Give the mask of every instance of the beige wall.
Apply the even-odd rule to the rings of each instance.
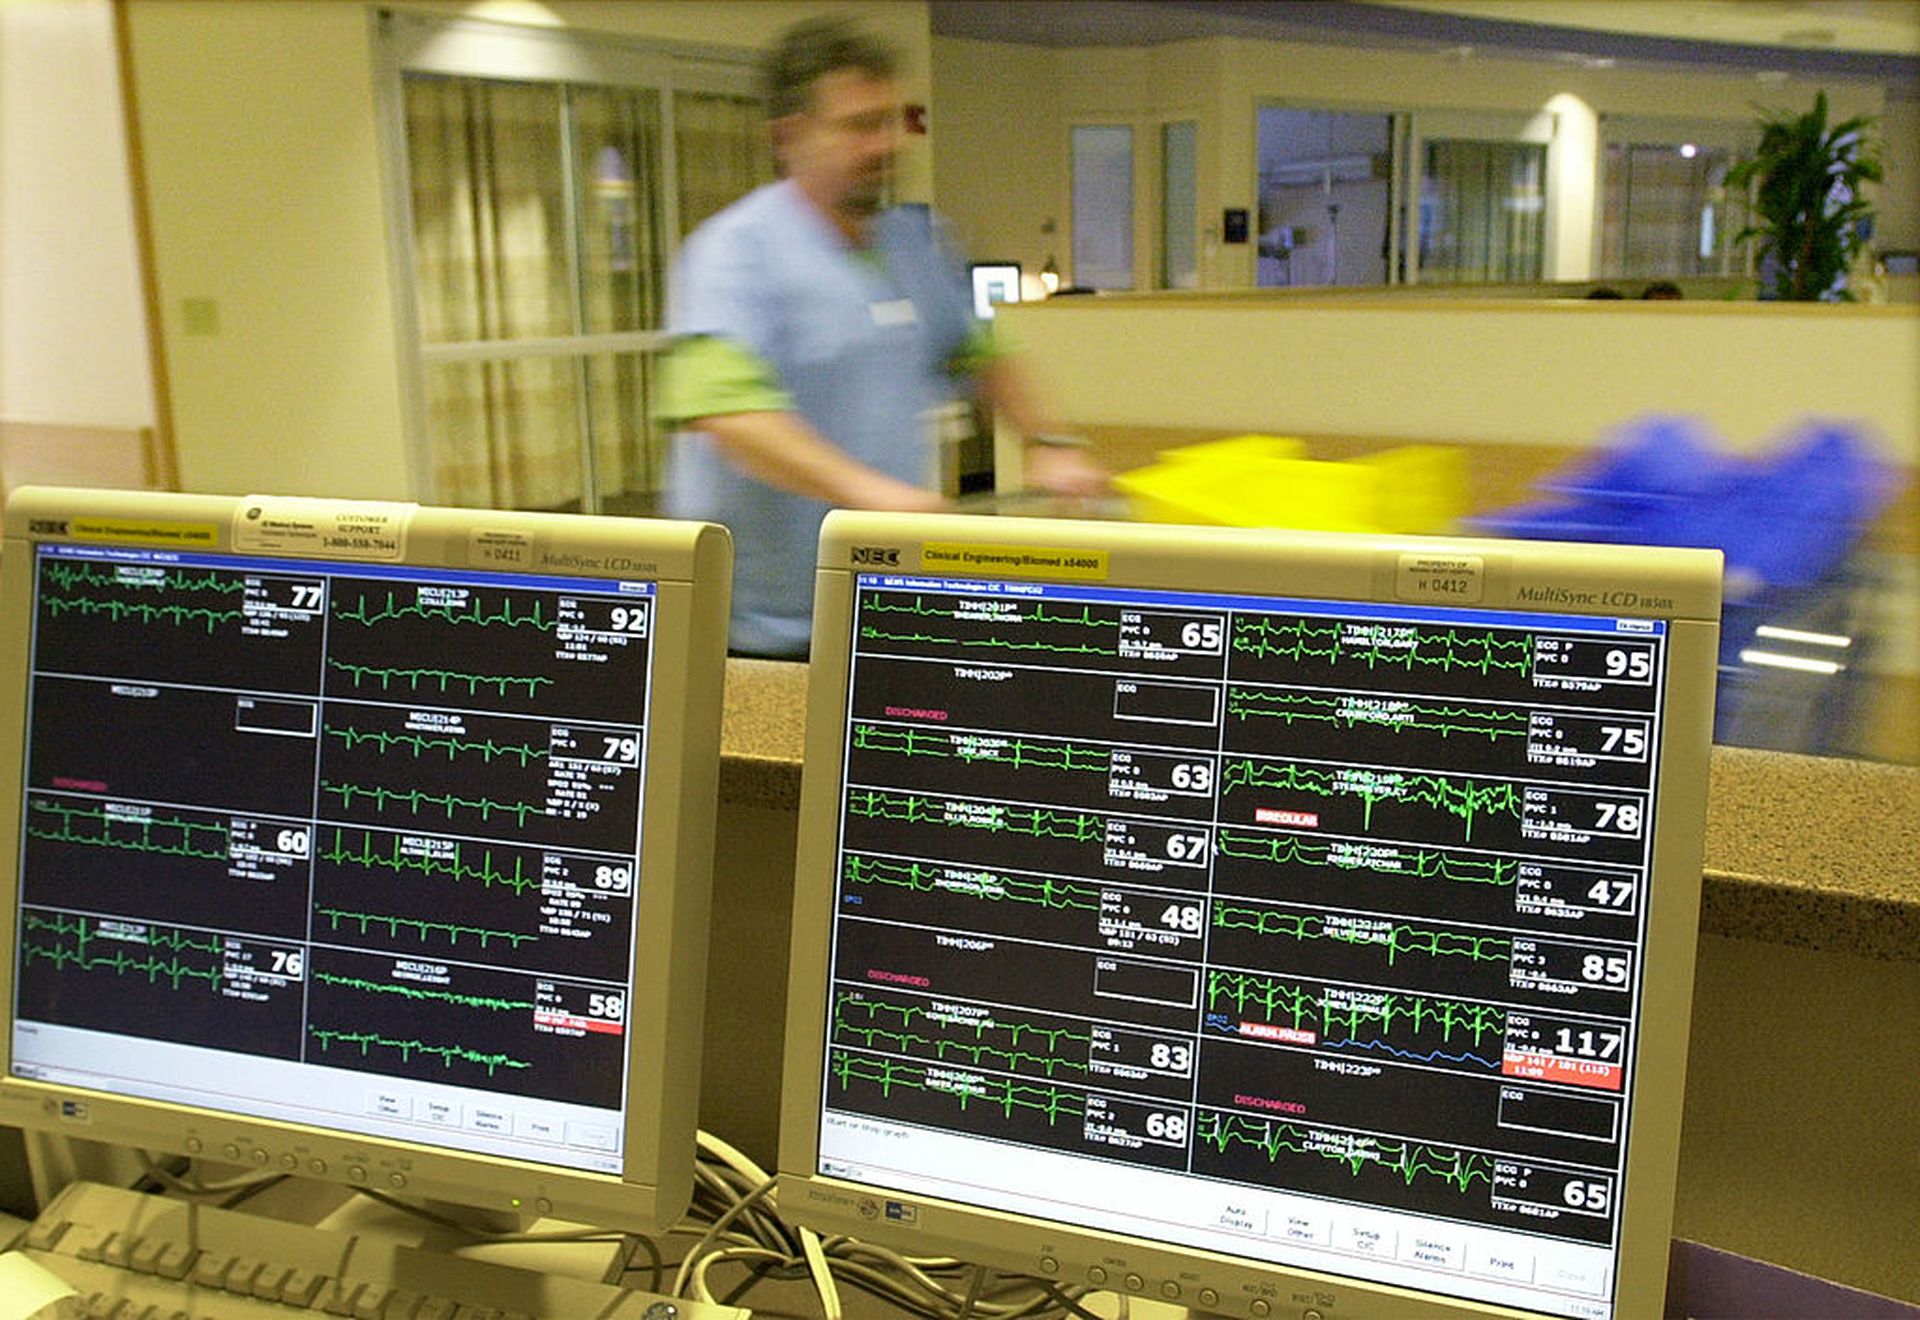
[[[190,0],[132,0],[133,69],[146,155],[163,346],[169,370],[182,483],[191,489],[224,494],[263,490],[374,498],[419,498],[404,437],[392,287],[378,145],[369,4],[274,0],[235,4]],[[908,96],[930,96],[926,5],[913,2],[852,5],[638,3],[434,5],[443,12],[747,48],[760,46],[799,15],[856,11],[902,47]],[[931,155],[921,143],[902,158],[902,195],[931,194]],[[188,329],[189,302],[218,322],[210,332]]]
[[[1056,416],[1070,423],[1296,431],[1307,434],[1584,445],[1637,414],[1654,411],[1704,416],[1735,446],[1756,448],[1808,414],[1864,421],[1899,461],[1920,464],[1920,308],[1727,303],[1521,303],[1430,301],[1355,304],[1321,300],[1142,295],[1123,299],[1064,299],[1004,311]]]
[[[1024,95],[1030,143],[1064,135],[1066,123],[1098,117],[1144,125],[1198,111],[1200,119],[1200,268],[1203,288],[1251,287],[1254,246],[1220,243],[1220,212],[1229,206],[1255,209],[1255,115],[1261,104],[1356,110],[1447,110],[1515,114],[1558,113],[1568,155],[1555,186],[1561,217],[1550,244],[1554,265],[1548,277],[1583,279],[1590,270],[1592,163],[1597,144],[1597,116],[1610,115],[1747,123],[1757,105],[1810,105],[1817,83],[1798,79],[1769,87],[1737,73],[1582,68],[1543,61],[1481,57],[1462,61],[1424,52],[1304,45],[1239,38],[1213,38],[1138,49],[1071,49],[1040,52],[1041,69],[1033,70],[1034,52],[995,43],[941,40],[934,44],[934,83],[944,102],[949,87],[974,87],[975,93],[951,105],[944,126],[947,137],[987,138],[1005,131],[1006,119],[979,89],[998,82],[996,70],[1006,65],[1049,84],[1048,101],[1057,96],[1059,119],[1049,124],[1042,99]],[[984,232],[1030,227],[1028,218],[995,215],[991,172],[968,156],[942,167],[942,206],[966,208],[969,225]],[[1878,83],[1829,79],[1823,82],[1837,114],[1880,113],[1886,96]],[[1152,134],[1140,134],[1137,203],[1142,254],[1153,252]],[[1910,162],[1889,177],[1889,217],[1913,214],[1920,189],[1920,162]],[[1063,227],[1067,222],[1069,179],[1063,150],[1051,190]],[[1029,177],[1008,206],[1030,206],[1046,185]],[[1563,173],[1586,163],[1587,184]]]
[[[971,259],[1017,260],[1027,273],[1037,273],[1051,253],[1063,269],[1069,258],[1067,214],[1058,183],[1066,173],[1066,143],[1051,53],[1040,49],[937,37],[932,42],[934,66],[990,69],[992,76],[939,80],[938,116],[932,126],[935,195]]]
[[[131,6],[133,76],[144,148],[163,344],[169,371],[181,481],[187,489],[218,493],[274,492],[393,498],[411,494],[403,445],[373,106],[372,63],[366,15],[361,5],[142,3]],[[190,302],[215,319],[206,333],[187,328]]]
[[[76,0],[61,4],[0,4],[0,422],[135,428],[152,427],[155,414],[110,7],[105,0]]]

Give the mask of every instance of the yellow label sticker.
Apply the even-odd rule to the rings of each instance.
[[[940,570],[971,574],[992,573],[1009,573],[1017,576],[1061,580],[1104,580],[1109,576],[1107,551],[1068,547],[1046,547],[944,542],[928,542],[921,546],[921,566],[923,570]]]
[[[160,547],[192,546],[211,547],[218,543],[218,525],[199,523],[176,523],[119,519],[71,518],[66,531],[72,540],[94,543],[129,544]]]

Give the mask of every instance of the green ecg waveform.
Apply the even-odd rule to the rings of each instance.
[[[932,823],[955,827],[1084,841],[1104,836],[1105,824],[1103,817],[1092,813],[981,804],[978,810],[964,809],[972,804],[947,803],[922,795],[856,789],[849,792],[848,811],[854,815],[916,823]],[[961,811],[948,812],[948,806],[963,806]]]
[[[1195,1124],[1196,1140],[1225,1153],[1230,1146],[1247,1145],[1261,1151],[1274,1164],[1287,1155],[1305,1155],[1341,1164],[1356,1178],[1365,1170],[1376,1169],[1398,1176],[1407,1186],[1424,1177],[1433,1179],[1464,1195],[1478,1182],[1491,1185],[1495,1160],[1483,1154],[1384,1138],[1347,1134],[1275,1120],[1202,1113]]]
[[[360,665],[328,657],[328,665],[347,673],[355,687],[361,686],[371,678],[377,678],[382,691],[390,690],[395,682],[403,680],[410,691],[417,691],[423,682],[433,684],[444,694],[450,685],[465,684],[467,695],[473,695],[482,687],[490,687],[503,698],[510,689],[524,687],[528,697],[536,695],[540,686],[553,684],[555,680],[545,675],[522,676],[489,675],[427,667],[388,667]]]
[[[85,616],[109,615],[115,623],[130,617],[148,625],[160,620],[178,627],[200,624],[208,634],[214,633],[221,625],[244,617],[244,610],[226,610],[175,603],[163,605],[137,601],[99,600],[87,597],[62,597],[43,595],[41,603],[55,619],[69,613]]]
[[[417,930],[420,941],[425,942],[430,932],[441,931],[447,934],[449,946],[457,945],[462,935],[474,936],[483,949],[493,940],[505,940],[515,949],[522,943],[538,939],[535,935],[497,930],[464,924],[426,920],[328,907],[314,909],[316,916],[328,919],[331,929],[337,931],[342,921],[358,922],[361,935],[367,934],[370,925],[383,924],[387,926],[389,934],[397,938],[399,927],[404,926]]]
[[[1300,662],[1318,659],[1332,665],[1348,660],[1364,664],[1370,671],[1380,666],[1397,666],[1410,672],[1416,667],[1471,670],[1484,675],[1496,670],[1510,670],[1526,676],[1532,672],[1535,638],[1530,634],[1506,638],[1491,632],[1462,634],[1454,628],[1427,634],[1416,629],[1410,646],[1389,646],[1372,641],[1350,646],[1340,641],[1342,626],[1318,627],[1304,618],[1278,624],[1267,617],[1235,617],[1232,647],[1255,657],[1278,656]]]
[[[1303,1029],[1315,1026],[1323,1036],[1334,1037],[1336,1027],[1341,1029],[1340,1039],[1353,1040],[1388,1035],[1401,1025],[1414,1034],[1437,1030],[1443,1041],[1451,1043],[1456,1035],[1469,1036],[1477,1047],[1487,1037],[1502,1038],[1506,1024],[1506,1011],[1496,1006],[1463,1002],[1417,994],[1370,992],[1331,999],[1288,981],[1263,975],[1216,969],[1209,971],[1206,993],[1208,1011],[1217,1012],[1230,1003],[1236,1014],[1246,1016],[1250,1005],[1259,1008],[1261,1021]]]
[[[532,1064],[503,1053],[490,1053],[473,1050],[467,1047],[434,1045],[415,1039],[397,1039],[374,1032],[353,1032],[312,1028],[309,1033],[318,1040],[323,1050],[329,1050],[337,1043],[358,1046],[363,1057],[368,1055],[373,1046],[399,1051],[404,1062],[416,1054],[439,1058],[450,1069],[456,1061],[484,1067],[491,1078],[500,1069],[522,1070],[532,1068]]]
[[[198,941],[186,931],[147,925],[144,940],[131,940],[100,932],[87,918],[46,918],[30,912],[23,916],[22,958],[29,966],[36,961],[50,962],[57,971],[70,967],[86,972],[103,971],[144,976],[150,985],[165,979],[177,991],[185,980],[205,981],[209,990],[218,992],[225,978],[221,967],[196,966],[182,960],[182,953],[221,956],[224,947],[221,938],[213,935]],[[112,954],[93,952],[96,945],[113,949]],[[135,949],[159,949],[166,953],[138,953]],[[49,943],[35,937],[49,937],[62,943]]]
[[[1466,935],[1452,932],[1427,930],[1402,923],[1345,922],[1317,914],[1305,914],[1234,905],[1215,901],[1213,923],[1217,929],[1248,930],[1262,936],[1282,936],[1302,942],[1327,940],[1359,946],[1378,946],[1386,949],[1388,965],[1393,965],[1401,954],[1411,952],[1437,957],[1461,957],[1473,961],[1505,961],[1512,951],[1510,938]]]
[[[1369,771],[1356,768],[1342,772],[1322,770],[1291,763],[1269,765],[1247,760],[1225,762],[1222,774],[1223,797],[1241,787],[1307,792],[1320,797],[1355,796],[1363,800],[1363,827],[1370,829],[1374,804],[1382,801],[1410,803],[1437,809],[1462,820],[1466,839],[1471,840],[1476,817],[1490,813],[1508,814],[1518,820],[1522,816],[1523,790],[1514,784],[1500,783],[1481,785],[1443,775],[1400,771]]]
[[[963,613],[953,608],[927,607],[922,597],[915,596],[911,604],[887,604],[884,597],[868,596],[863,609],[863,614],[897,613],[920,617],[947,619],[957,622],[1002,625],[1054,624],[1118,630],[1119,619],[1094,617],[1089,606],[1083,606],[1078,613],[1056,614],[1049,612],[1043,601],[1035,603],[1032,613],[981,614]],[[991,636],[966,638],[916,632],[902,634],[888,633],[873,625],[863,623],[860,636],[865,640],[937,644],[1074,654],[1118,655],[1118,644],[1104,645],[1092,641],[1076,644],[1061,644],[1048,641]]]
[[[479,812],[483,820],[490,820],[495,813],[513,816],[517,825],[524,826],[527,815],[542,816],[547,814],[544,808],[526,803],[499,802],[488,798],[468,799],[452,794],[437,794],[419,790],[397,790],[346,783],[339,784],[322,780],[322,791],[340,796],[343,809],[351,809],[354,799],[363,796],[372,800],[376,810],[384,811],[389,800],[406,803],[411,813],[417,815],[423,803],[444,806],[448,818],[452,819],[457,807]]]
[[[495,1011],[531,1010],[537,1006],[533,1001],[507,999],[494,996],[476,995],[376,981],[315,971],[312,978],[315,982],[357,990],[365,993],[389,995],[422,1001],[440,1002]]]
[[[347,848],[344,832],[335,828],[331,848],[321,854],[322,859],[334,863],[351,863],[365,868],[380,867],[397,873],[412,870],[428,876],[441,875],[457,880],[478,879],[486,888],[497,884],[513,890],[518,895],[541,886],[541,878],[526,876],[522,857],[515,857],[510,875],[495,866],[491,848],[483,850],[478,865],[467,863],[467,844],[457,841],[448,856],[418,855],[403,852],[399,837],[393,837],[391,850],[383,854],[374,852],[372,833],[363,831],[359,851]]]
[[[833,1029],[836,1039],[851,1038],[872,1049],[878,1040],[884,1047],[910,1053],[915,1045],[931,1048],[938,1059],[945,1061],[952,1052],[977,1067],[988,1059],[990,1065],[1017,1071],[1023,1063],[1041,1068],[1050,1078],[1058,1067],[1085,1074],[1089,1065],[1085,1060],[1061,1056],[1062,1041],[1087,1046],[1092,1034],[1040,1027],[1016,1021],[939,1014],[923,1006],[864,1000],[845,992],[836,998]],[[973,1034],[972,1042],[925,1035],[916,1029],[925,1018],[926,1029]],[[1043,1044],[1046,1054],[1019,1048],[1028,1036]],[[987,1033],[1005,1034],[1006,1045],[987,1042]],[[891,1027],[876,1025],[884,1013],[898,1019]],[[865,1025],[852,1021],[852,1014],[865,1010]]]
[[[1081,747],[1066,742],[1031,741],[1018,737],[985,737],[914,728],[857,723],[853,731],[853,749],[976,762],[998,763],[1017,770],[1029,766],[1063,770],[1107,773],[1112,765],[1108,749]]]
[[[74,564],[51,561],[43,564],[42,577],[64,590],[70,590],[76,586],[139,590],[184,591],[212,591],[229,594],[246,591],[247,583],[242,577],[211,570],[168,568],[150,572],[140,571],[125,576],[119,569],[90,564]]]
[[[1306,840],[1296,836],[1241,835],[1225,827],[1219,831],[1217,848],[1221,855],[1252,860],[1366,872],[1392,878],[1441,879],[1453,882],[1511,886],[1516,882],[1518,863],[1515,859],[1453,855],[1442,850],[1393,846],[1393,857],[1406,859],[1400,869],[1369,860],[1366,850],[1336,848],[1333,844]]]
[[[844,876],[849,883],[889,885],[924,893],[936,891],[988,901],[1029,904],[1054,909],[1100,910],[1100,891],[1092,886],[1052,878],[1024,879],[972,868],[963,869],[907,862],[896,862],[850,855],[845,858]],[[946,872],[960,869],[960,875],[941,878]]]
[[[383,604],[371,608],[368,596],[363,594],[350,608],[336,604],[332,617],[345,622],[355,622],[370,627],[388,620],[413,617],[481,627],[504,626],[510,628],[530,627],[551,632],[557,625],[557,620],[543,616],[542,601],[536,598],[531,609],[516,615],[511,597],[504,598],[498,612],[486,613],[477,597],[473,600],[469,609],[457,610],[450,604],[442,605],[417,600],[411,605],[398,605],[394,592],[388,591]]]
[[[1457,733],[1494,739],[1528,736],[1531,714],[1527,711],[1425,704],[1397,699],[1376,698],[1357,704],[1350,698],[1326,698],[1307,693],[1228,689],[1227,712],[1240,719],[1259,718],[1279,719],[1291,724],[1296,721],[1315,721],[1345,725],[1348,730],[1361,726],[1399,732],[1438,733],[1444,738]]]
[[[59,817],[58,825],[51,828],[28,822],[28,836],[48,841],[164,855],[224,861],[229,859],[230,830],[224,824],[197,822],[170,816],[133,817],[109,812],[100,807],[67,806],[60,803],[36,800],[29,803],[30,811]],[[79,831],[74,828],[75,821],[97,822],[98,831]],[[195,834],[217,837],[218,845],[196,845]],[[114,826],[138,829],[138,837],[114,835]],[[156,836],[156,832],[178,831],[178,837]]]
[[[340,728],[328,727],[323,730],[327,736],[340,738],[344,748],[349,751],[363,743],[373,743],[383,755],[394,746],[409,748],[416,760],[431,749],[445,748],[448,761],[463,752],[479,752],[484,762],[491,763],[496,757],[515,758],[524,769],[531,760],[547,758],[549,749],[528,744],[499,744],[490,739],[476,741],[459,739],[451,736],[433,737],[410,733],[392,733],[385,731],[365,731],[349,726]]]
[[[930,1068],[889,1059],[837,1054],[830,1065],[831,1074],[844,1090],[849,1090],[856,1080],[876,1085],[885,1097],[897,1089],[932,1092],[947,1095],[963,1110],[976,1106],[998,1110],[1003,1117],[1011,1118],[1016,1110],[1031,1110],[1044,1114],[1051,1126],[1063,1117],[1080,1119],[1084,1114],[1083,1096],[1045,1084],[1025,1084],[1005,1078],[973,1075],[946,1080],[929,1077]]]

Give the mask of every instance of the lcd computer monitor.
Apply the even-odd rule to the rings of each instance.
[[[993,320],[998,305],[1002,303],[1017,303],[1021,301],[1021,266],[1017,263],[1005,262],[972,263],[969,269],[976,317],[983,320]]]
[[[1519,1315],[1631,1320],[1660,1313],[1670,1234],[1700,884],[1720,578],[1717,552],[1038,520],[834,514],[821,537],[797,874],[780,1167],[782,1215],[825,1230],[1245,1318]]]
[[[731,543],[723,528],[692,523],[424,508],[405,504],[25,489],[9,502],[0,567],[0,844],[9,872],[0,889],[0,1123],[326,1179],[508,1215],[545,1215],[644,1229],[672,1222],[690,1199]]]

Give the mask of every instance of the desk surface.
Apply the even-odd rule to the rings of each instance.
[[[1715,746],[1712,753],[1701,928],[1708,933],[1898,961],[1920,960],[1920,768]],[[789,811],[798,805],[805,713],[806,666],[794,663],[729,659],[719,788],[723,802]]]

